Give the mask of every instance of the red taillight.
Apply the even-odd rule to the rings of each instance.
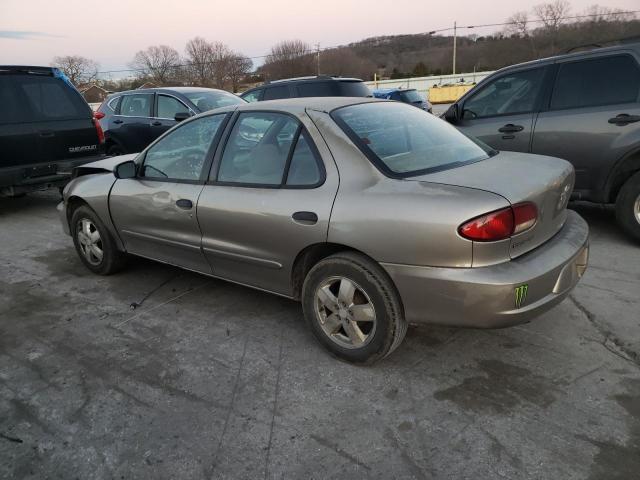
[[[93,121],[94,125],[96,129],[99,140],[99,144],[101,144],[105,143],[105,136],[102,128],[98,120],[94,118]]]
[[[99,120],[105,117],[105,114],[103,112],[97,111],[95,112],[94,113],[94,118],[98,120]]]
[[[537,219],[537,209],[535,205],[531,203],[522,203],[477,217],[461,225],[458,230],[459,234],[465,238],[475,241],[486,242],[499,241],[510,237],[515,234],[523,232],[533,226]]]

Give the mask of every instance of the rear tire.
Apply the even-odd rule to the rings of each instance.
[[[126,255],[117,249],[116,243],[108,230],[95,212],[89,206],[84,205],[79,207],[73,212],[70,224],[70,228],[76,250],[81,260],[88,269],[94,273],[101,275],[109,275],[118,271],[125,265]]]
[[[302,288],[302,304],[305,317],[310,329],[319,341],[334,355],[344,360],[355,363],[371,364],[389,355],[400,345],[407,331],[407,325],[399,296],[393,283],[386,273],[380,266],[363,255],[351,252],[343,252],[328,257],[317,263],[307,274]]]
[[[637,172],[623,185],[616,199],[616,218],[619,225],[625,232],[637,241],[640,241],[640,172]]]

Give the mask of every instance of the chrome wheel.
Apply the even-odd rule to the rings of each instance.
[[[640,223],[640,196],[639,194],[634,203],[634,215],[637,222]]]
[[[76,234],[80,250],[87,261],[92,265],[99,265],[102,261],[104,253],[103,250],[103,246],[99,231],[93,222],[89,219],[83,217],[77,224]]]
[[[315,308],[316,318],[325,334],[334,342],[344,348],[360,348],[367,344],[373,337],[376,327],[376,315],[374,306],[366,292],[355,282],[345,277],[330,277],[319,285],[315,293]]]

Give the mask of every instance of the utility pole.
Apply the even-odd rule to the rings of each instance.
[[[455,75],[456,71],[456,63],[457,43],[457,24],[455,20],[453,30],[454,30],[453,45],[453,75]]]
[[[320,73],[320,43],[317,43],[317,74],[319,77]]]

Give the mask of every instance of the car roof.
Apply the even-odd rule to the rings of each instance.
[[[372,98],[373,97],[301,97],[297,98],[293,98],[263,101],[222,107],[211,111],[217,113],[232,111],[256,111],[260,110],[269,111],[285,111],[301,113],[308,109],[326,112],[328,113],[338,108],[365,103],[384,102],[388,102],[388,100]]]
[[[386,88],[376,89],[372,91],[375,93],[388,93],[399,92],[414,91],[417,89],[415,88],[404,88],[398,87],[396,88]]]
[[[0,65],[0,71],[4,72],[15,73],[26,73],[47,74],[52,75],[57,69],[53,67],[41,66],[12,65]]]
[[[597,54],[613,52],[632,49],[633,50],[640,51],[640,42],[634,42],[630,43],[623,43],[606,47],[599,47],[588,50],[584,50],[576,52],[566,53],[529,61],[516,64],[505,67],[499,70],[500,72],[512,69],[518,69],[530,66],[544,65],[556,62],[558,60],[587,57]]]

